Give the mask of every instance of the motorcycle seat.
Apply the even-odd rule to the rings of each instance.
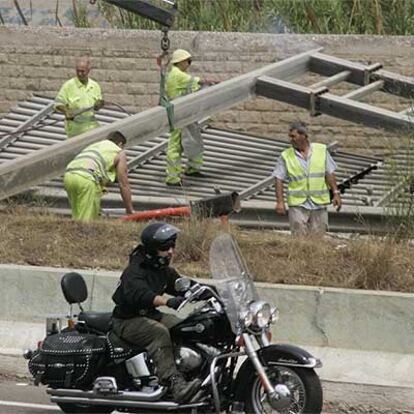
[[[138,354],[143,352],[147,352],[147,349],[139,345],[133,344],[128,341],[124,339],[119,337],[114,331],[110,331],[108,336],[108,340],[110,343],[110,351],[112,359],[116,359],[120,358],[120,352],[123,356],[125,355],[130,356]]]
[[[111,328],[112,322],[112,312],[103,312],[87,311],[83,311],[78,316],[78,322],[85,322],[86,326],[104,334],[108,332]]]

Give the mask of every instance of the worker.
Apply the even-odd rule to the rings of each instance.
[[[93,144],[87,147],[82,151],[68,164],[64,177],[64,184],[72,211],[72,218],[85,221],[97,219],[99,217],[101,200],[102,196],[105,191],[105,186],[117,179],[125,209],[127,214],[132,214],[133,210],[131,193],[128,178],[126,153],[123,149],[126,143],[126,138],[121,132],[116,131],[108,135],[107,139],[101,141]]]
[[[89,78],[90,66],[89,59],[83,58],[76,63],[76,76],[65,82],[59,91],[55,101],[55,110],[65,115],[65,130],[68,138],[76,136],[100,126],[95,117],[95,112],[103,107],[104,103],[102,96],[101,89],[98,83]]]
[[[169,330],[182,320],[172,314],[160,311],[159,307],[166,306],[172,309],[177,310],[185,299],[180,292],[175,291],[175,282],[180,276],[170,264],[174,253],[179,229],[165,222],[154,222],[145,227],[140,235],[141,242],[130,255],[129,264],[122,274],[112,298],[116,305],[113,312],[113,332],[130,343],[147,349],[157,369],[157,374],[161,383],[169,387],[173,397],[177,402],[184,403],[197,391],[201,384],[199,378],[188,382],[178,370],[175,363],[173,347]],[[169,298],[165,297],[165,293],[173,296]]]
[[[188,164],[183,173],[188,176],[203,177],[204,175],[200,172],[203,161],[203,143],[200,129],[197,123],[193,123],[181,129],[177,129],[173,130],[170,136],[168,144],[167,153],[166,184],[172,186],[182,186],[181,175],[182,173],[181,160],[183,150],[188,159]],[[182,49],[178,49],[173,52],[171,60],[171,68],[167,76],[166,85],[166,92],[169,100],[197,91],[204,85],[212,85],[218,82],[212,80],[202,79],[199,77],[194,77],[187,73],[192,61],[192,55],[187,51]]]
[[[339,212],[342,203],[335,176],[336,165],[328,151],[326,145],[318,143],[310,143],[308,136],[307,126],[303,123],[298,121],[291,124],[289,130],[289,135],[291,146],[283,151],[273,172],[275,178],[276,200],[276,213],[280,215],[286,214],[283,190],[283,182],[288,181],[287,195],[288,211],[291,233],[295,235],[303,235],[311,233],[324,234],[328,227],[328,220],[327,205],[331,204],[329,188],[333,194],[333,204]]]

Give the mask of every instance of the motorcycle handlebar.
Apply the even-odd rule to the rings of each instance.
[[[196,300],[201,296],[201,294],[207,291],[210,292],[211,296],[218,300],[221,304],[222,302],[220,298],[216,292],[209,286],[205,285],[201,285],[197,283],[192,286],[185,294],[185,299],[180,305],[177,309],[178,313],[180,311],[189,303]],[[202,299],[198,299],[199,300],[204,300]]]

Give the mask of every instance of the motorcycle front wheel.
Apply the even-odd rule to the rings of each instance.
[[[287,402],[288,407],[276,409],[270,403],[264,388],[259,378],[255,373],[250,377],[245,400],[245,410],[246,414],[320,414],[322,410],[323,400],[321,383],[317,375],[314,370],[295,367],[276,366],[266,367],[267,374],[273,386],[277,386],[279,384],[284,385],[290,390],[290,401]]]
[[[57,404],[62,411],[67,414],[77,414],[81,413],[96,414],[106,413],[108,414],[113,412],[114,408],[107,407],[93,406],[80,404],[70,403],[57,403]]]

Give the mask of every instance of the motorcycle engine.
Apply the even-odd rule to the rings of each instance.
[[[185,347],[180,347],[175,350],[175,360],[178,370],[183,373],[189,373],[194,371],[201,366],[203,360],[201,354],[191,348]]]

